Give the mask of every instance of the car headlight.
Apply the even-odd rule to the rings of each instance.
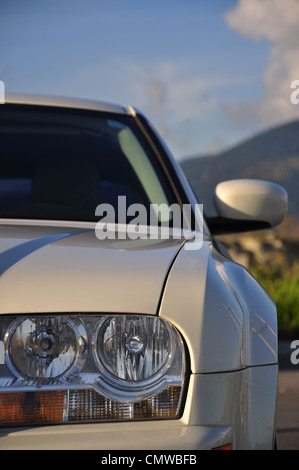
[[[180,335],[174,326],[156,316],[142,315],[60,315],[0,316],[0,425],[5,426],[36,424],[65,423],[144,419],[171,419],[180,417],[185,383],[186,365],[184,345]]]

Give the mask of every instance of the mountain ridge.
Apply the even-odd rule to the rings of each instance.
[[[273,127],[259,133],[229,149],[223,151],[215,155],[194,157],[181,161],[181,166],[191,184],[204,206],[204,210],[208,214],[214,215],[215,211],[212,199],[213,191],[217,183],[225,180],[243,178],[249,178],[267,180],[279,184],[285,188],[289,196],[289,215],[299,219],[299,119]]]

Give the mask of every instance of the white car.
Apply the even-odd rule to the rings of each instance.
[[[214,197],[219,217],[207,218],[180,168],[144,116],[134,109],[91,101],[7,95],[5,104],[0,105],[0,299],[0,449],[175,449],[273,449],[275,441],[275,416],[278,369],[276,308],[272,300],[245,268],[229,259],[213,235],[269,227],[280,224],[287,210],[287,195],[281,187],[268,182],[248,180],[224,182],[217,186]]]

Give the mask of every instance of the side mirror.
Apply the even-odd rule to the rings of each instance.
[[[287,213],[288,205],[288,196],[286,191],[280,186],[274,183],[260,180],[241,179],[222,182],[216,186],[214,196],[214,202],[219,217],[208,219],[208,223],[213,234],[230,233],[251,230],[273,227],[281,223]]]

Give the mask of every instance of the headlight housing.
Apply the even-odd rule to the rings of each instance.
[[[145,315],[93,315],[48,315],[15,316],[5,315],[0,317],[0,425],[5,426],[36,424],[65,423],[146,419],[174,419],[180,417],[186,376],[186,362],[184,345],[181,336],[172,324],[155,316]]]

